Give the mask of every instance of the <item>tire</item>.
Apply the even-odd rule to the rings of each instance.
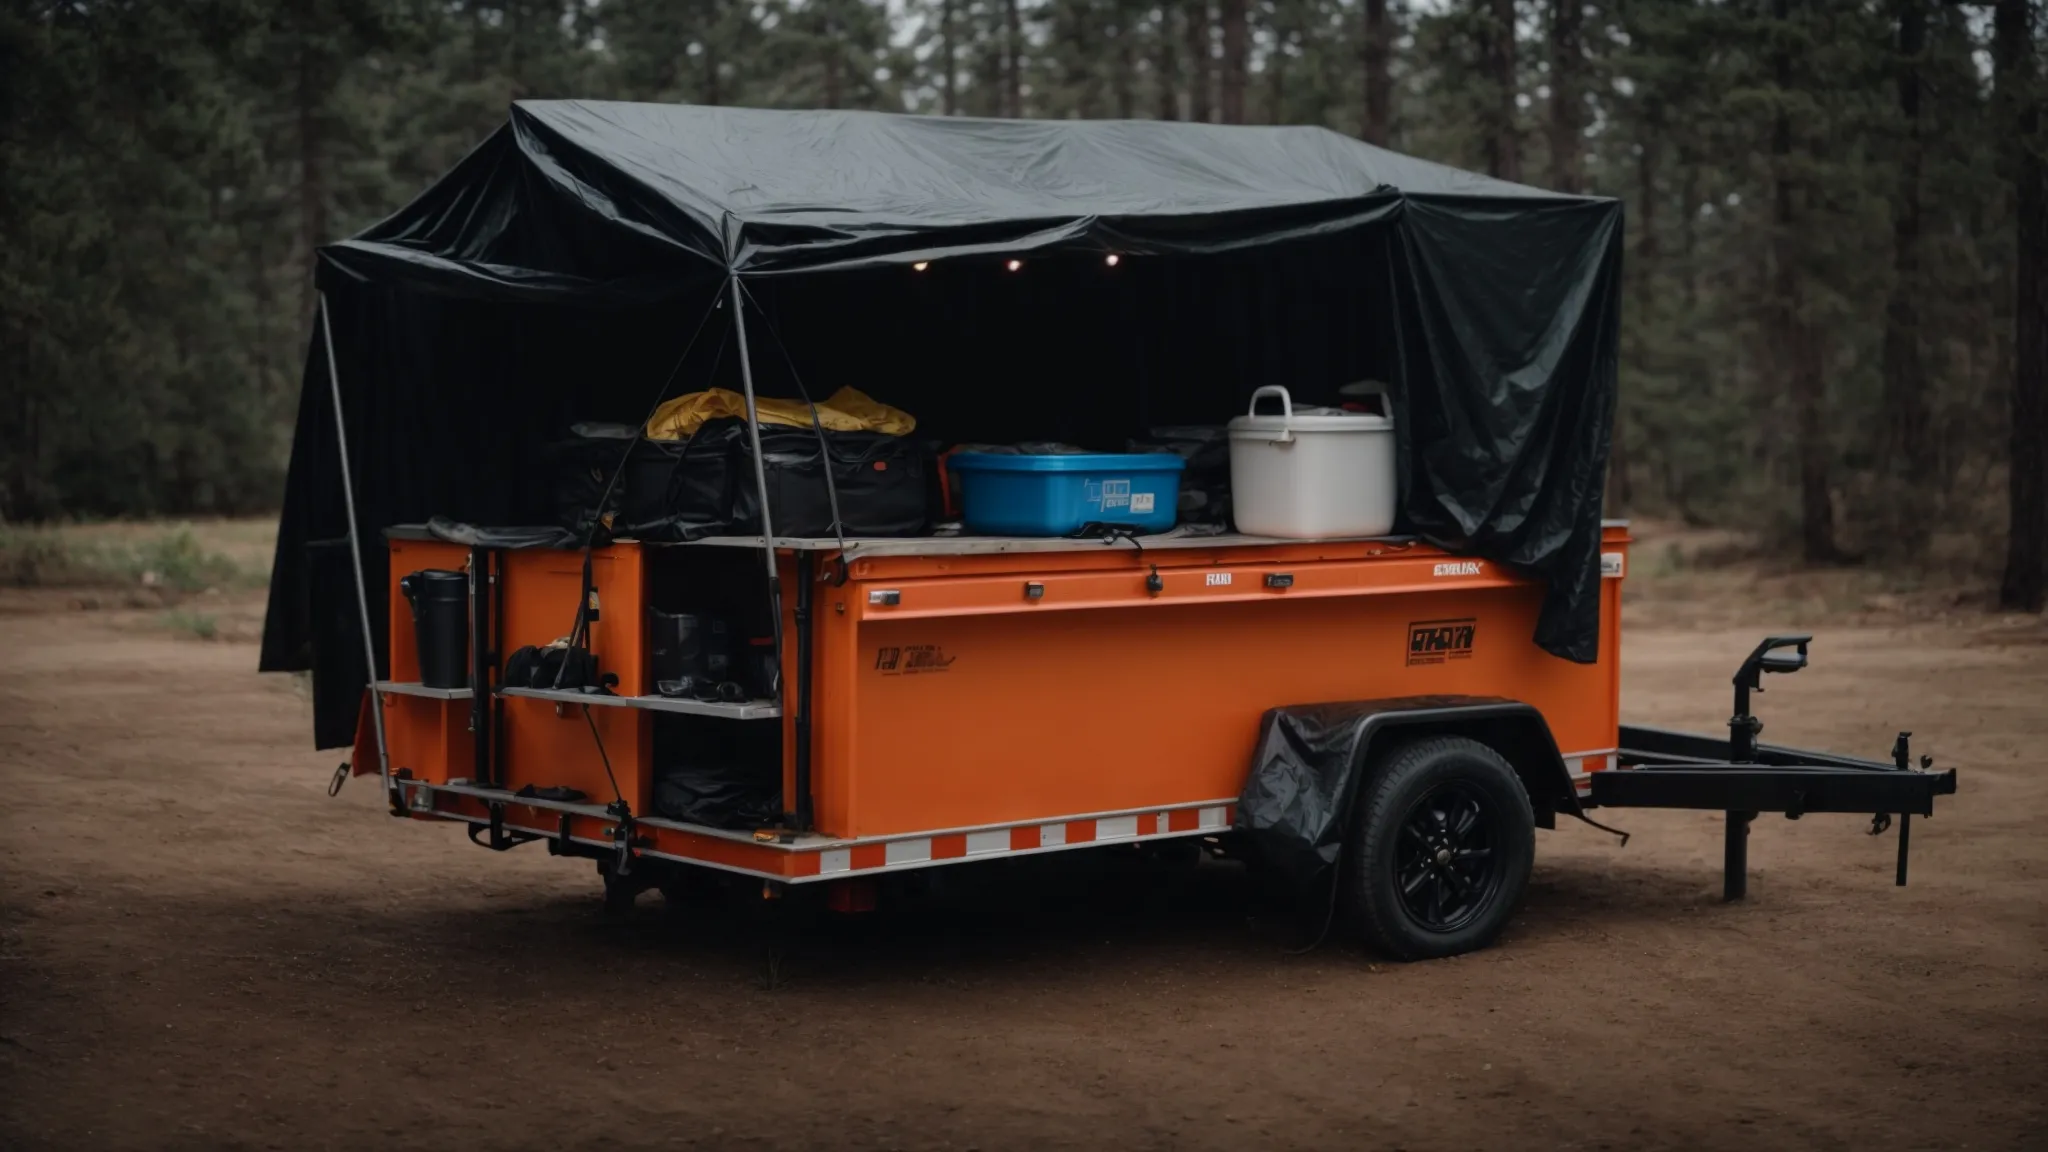
[[[1443,958],[1484,948],[1496,938],[1519,901],[1533,867],[1534,827],[1532,807],[1518,775],[1496,751],[1481,742],[1461,737],[1432,737],[1397,746],[1367,767],[1344,865],[1347,914],[1368,946],[1396,961]]]

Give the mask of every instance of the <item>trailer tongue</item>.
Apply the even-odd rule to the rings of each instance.
[[[1886,832],[1895,813],[1900,818],[1895,884],[1906,885],[1912,816],[1932,816],[1934,797],[1956,793],[1956,771],[1931,772],[1932,758],[1923,756],[1918,770],[1911,765],[1910,732],[1897,733],[1889,763],[1758,743],[1763,724],[1750,710],[1750,692],[1760,692],[1763,673],[1795,673],[1807,666],[1810,634],[1767,637],[1744,661],[1734,677],[1734,708],[1727,740],[1651,727],[1621,725],[1619,760],[1622,770],[1594,778],[1590,801],[1599,806],[1722,810],[1726,813],[1724,897],[1732,901],[1746,896],[1747,841],[1752,820],[1760,813],[1777,812],[1794,821],[1809,813],[1871,813],[1871,835]]]

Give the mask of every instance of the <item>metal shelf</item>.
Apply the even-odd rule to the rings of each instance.
[[[381,693],[410,696],[448,701],[453,700],[467,700],[472,698],[472,691],[469,687],[451,688],[429,687],[417,682],[376,681],[375,688]]]
[[[760,700],[735,703],[698,701],[693,699],[656,696],[628,696],[604,695],[565,690],[522,688],[503,688],[499,693],[502,697],[543,700],[559,704],[586,705],[600,707],[625,707],[649,711],[679,713],[745,720],[778,718],[783,713],[774,701]]]

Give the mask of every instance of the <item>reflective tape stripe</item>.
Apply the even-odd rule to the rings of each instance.
[[[1563,757],[1564,762],[1571,775],[1576,778],[1612,767],[1614,753],[1610,750],[1573,753]]]
[[[885,845],[885,866],[931,860],[932,854],[932,842],[928,837],[919,839],[892,841]]]

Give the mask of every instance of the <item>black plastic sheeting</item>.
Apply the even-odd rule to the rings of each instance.
[[[508,124],[411,205],[354,240],[322,248],[318,281],[330,304],[362,533],[438,515],[477,525],[557,523],[544,455],[578,421],[638,422],[660,396],[738,383],[730,316],[715,315],[699,350],[678,364],[685,340],[708,310],[726,310],[728,277],[747,284],[756,389],[770,396],[824,395],[847,384],[918,416],[920,440],[1000,442],[1047,439],[1116,451],[1151,427],[1222,424],[1263,384],[1287,384],[1301,403],[1337,403],[1337,387],[1366,377],[1390,382],[1397,410],[1401,532],[1537,574],[1549,585],[1535,641],[1556,656],[1584,662],[1598,653],[1598,523],[1616,377],[1622,219],[1618,201],[1554,195],[1394,154],[1320,129],[1127,122],[1034,122],[572,102],[517,103]],[[315,669],[316,714],[355,715],[362,673],[315,636],[336,591],[307,545],[346,532],[325,351],[316,333],[302,390],[262,654],[264,670]],[[380,651],[385,624],[383,555],[364,555]]]
[[[1258,747],[1238,802],[1233,828],[1247,851],[1290,889],[1303,892],[1325,879],[1337,865],[1348,829],[1348,819],[1377,709],[1351,704],[1272,709],[1264,715]]]

